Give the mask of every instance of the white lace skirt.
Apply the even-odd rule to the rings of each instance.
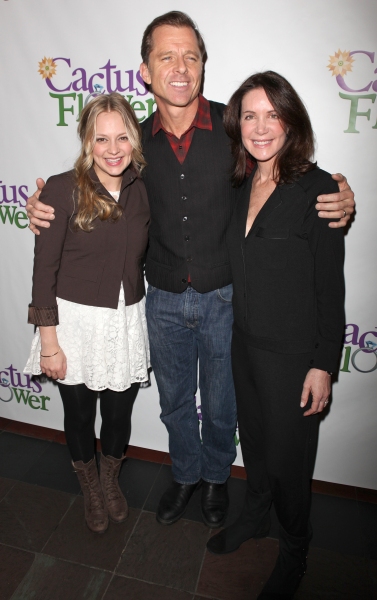
[[[123,391],[130,387],[132,383],[148,381],[148,369],[150,365],[149,347],[145,314],[145,297],[139,303],[129,306],[125,305],[123,286],[121,286],[118,309],[82,305],[58,298],[59,324],[56,329],[59,344],[67,358],[67,372],[64,380],[57,380],[68,385],[85,383],[88,388],[100,391],[108,388],[114,391]],[[40,360],[41,341],[38,327],[33,339],[30,355],[23,373],[41,375]]]

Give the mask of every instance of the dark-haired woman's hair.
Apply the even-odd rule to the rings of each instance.
[[[143,35],[141,47],[141,54],[143,62],[148,66],[149,56],[153,48],[153,33],[155,29],[162,26],[187,27],[193,30],[197,39],[199,49],[203,64],[205,64],[207,57],[206,47],[202,36],[196,24],[187,14],[180,11],[171,11],[155,18],[146,28]]]
[[[246,165],[248,152],[242,143],[240,122],[243,97],[253,89],[263,89],[277,114],[286,133],[285,143],[278,153],[274,164],[273,177],[276,183],[291,183],[299,178],[302,174],[315,168],[316,163],[311,162],[314,152],[314,135],[308,113],[302,101],[292,86],[285,78],[273,71],[257,73],[245,80],[232,96],[224,113],[224,124],[226,132],[232,141],[231,147],[234,160],[232,175],[232,180],[235,186],[241,185],[246,173]]]
[[[108,95],[97,96],[86,105],[81,113],[78,128],[78,132],[81,142],[81,151],[75,163],[75,173],[78,192],[78,211],[75,221],[76,227],[85,231],[92,231],[94,219],[98,218],[103,221],[109,219],[116,221],[122,213],[122,208],[114,201],[104,196],[100,196],[97,191],[97,184],[90,178],[90,170],[93,165],[93,151],[96,139],[96,123],[98,115],[102,113],[118,112],[122,118],[126,129],[128,139],[132,147],[132,155],[131,164],[139,175],[146,163],[142,155],[141,140],[141,130],[135,114],[130,105],[121,94],[115,92]]]

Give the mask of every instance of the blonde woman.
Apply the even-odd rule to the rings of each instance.
[[[129,437],[132,406],[141,383],[148,379],[149,352],[144,307],[144,286],[142,264],[148,237],[149,207],[146,192],[140,174],[145,164],[141,151],[140,128],[132,108],[119,93],[96,97],[82,111],[78,131],[82,146],[73,170],[51,177],[43,190],[42,200],[55,208],[55,228],[45,229],[36,237],[33,279],[32,302],[29,307],[29,322],[37,326],[25,372],[37,375],[43,373],[57,381],[64,408],[64,425],[67,443],[84,497],[86,523],[93,532],[102,533],[108,528],[108,516],[115,522],[122,522],[128,515],[127,503],[118,485],[118,477],[124,449]],[[98,392],[102,419],[100,439],[102,448],[99,479],[95,456],[94,420]]]

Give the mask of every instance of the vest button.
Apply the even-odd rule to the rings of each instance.
[[[187,280],[183,278],[181,281],[183,282],[181,283],[185,283],[183,284],[187,283]]]
[[[187,196],[184,195],[180,198],[184,201],[187,200]]]
[[[185,175],[183,174],[182,175],[181,173],[180,178],[182,181],[185,177]]]
[[[191,262],[192,260],[191,256],[190,258],[189,256],[186,260],[188,261],[186,262]]]
[[[189,241],[190,240],[190,236],[187,235],[184,237],[185,241]]]
[[[186,216],[184,216],[182,220],[184,221],[184,222],[188,220],[188,217]]]

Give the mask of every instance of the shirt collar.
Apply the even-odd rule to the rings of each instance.
[[[195,117],[189,128],[185,131],[183,135],[184,135],[193,128],[212,130],[212,124],[210,112],[210,104],[208,100],[201,94],[198,95],[199,100],[198,109]],[[160,118],[160,114],[158,108],[154,114],[154,119],[152,129],[152,135],[155,136],[161,129],[168,135],[173,135],[172,133],[167,131],[163,126]]]

